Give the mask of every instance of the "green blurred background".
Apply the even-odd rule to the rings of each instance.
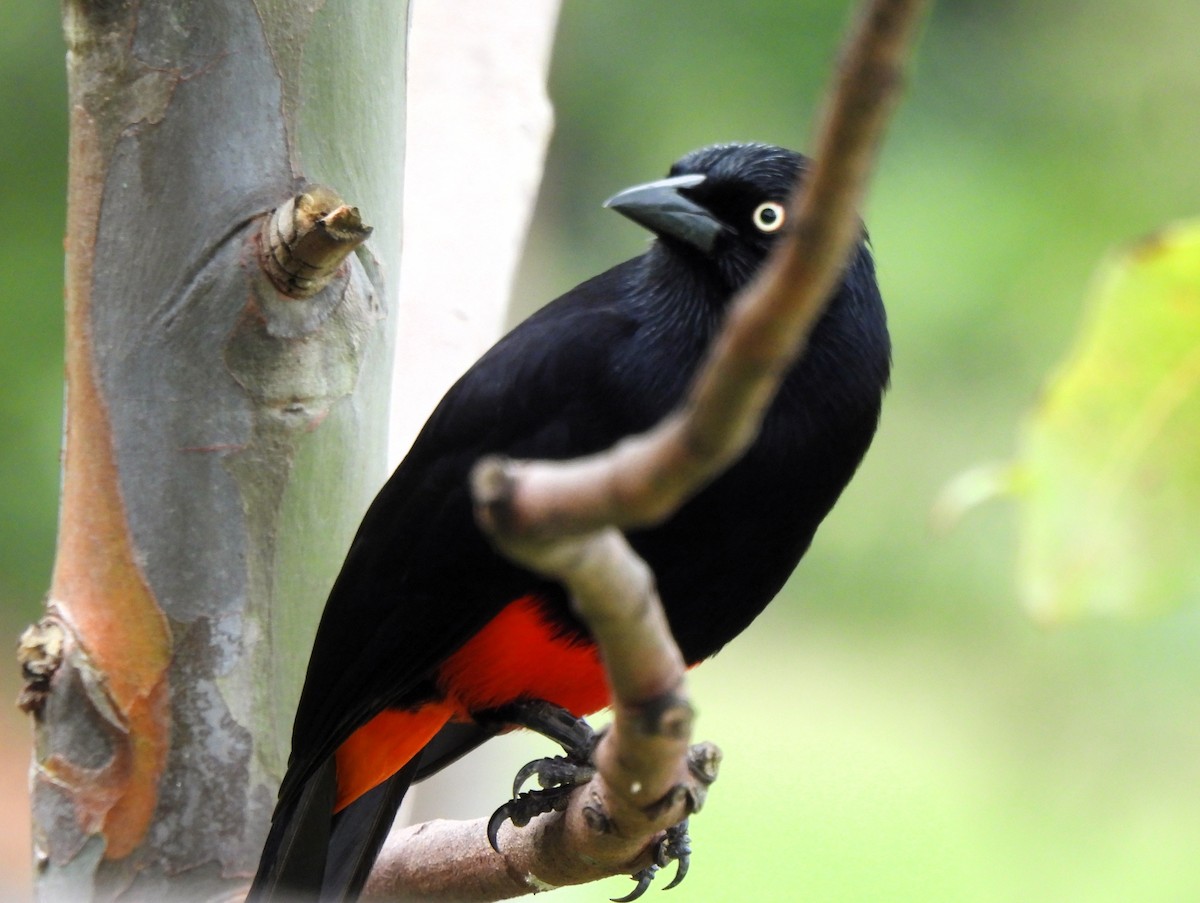
[[[1200,899],[1200,619],[1194,610],[1143,622],[1089,622],[1049,631],[1030,624],[1013,595],[1013,517],[1004,504],[978,511],[946,536],[929,530],[929,508],[943,482],[970,465],[1011,454],[1016,426],[1073,333],[1090,275],[1106,249],[1199,210],[1200,5],[1168,0],[1021,0],[1002,4],[955,0],[938,5],[924,36],[910,91],[889,139],[867,212],[895,341],[895,377],[877,444],[788,590],[745,636],[695,674],[701,733],[728,754],[721,780],[693,828],[696,862],[672,900],[1175,901]],[[642,247],[643,237],[598,206],[615,189],[659,175],[686,150],[718,140],[756,139],[802,148],[847,13],[844,2],[565,1],[551,79],[559,123],[517,296],[523,312]],[[37,614],[53,555],[62,395],[61,267],[66,147],[63,51],[56,3],[0,4],[0,221],[9,225],[0,271],[2,441],[0,445],[0,629],[11,638]],[[27,830],[20,815],[29,733],[13,707],[3,706],[0,791],[12,807],[0,836],[0,898],[27,892]],[[628,889],[617,881],[551,898],[593,901]],[[0,679],[4,699],[17,692],[14,665]]]

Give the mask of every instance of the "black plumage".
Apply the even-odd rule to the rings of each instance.
[[[567,459],[607,448],[626,435],[649,429],[678,404],[721,323],[729,301],[758,268],[785,224],[783,206],[808,163],[800,154],[764,144],[728,144],[697,150],[674,165],[667,180],[617,195],[610,204],[657,233],[647,252],[586,281],[532,315],[496,344],[450,389],[364,518],[321,618],[295,723],[292,756],[256,888],[263,895],[280,872],[279,838],[301,817],[329,822],[328,811],[304,814],[298,801],[314,780],[334,780],[325,764],[346,738],[384,709],[415,710],[457,692],[442,669],[445,661],[516,599],[533,596],[561,641],[589,642],[559,587],[516,566],[493,550],[474,523],[466,476],[477,459],[493,452],[519,458]],[[706,659],[749,624],[783,585],[857,467],[875,432],[891,361],[884,311],[865,234],[848,263],[837,291],[766,415],[760,435],[743,458],[660,526],[630,533],[631,544],[653,569],[672,629],[688,662]],[[426,756],[422,776],[494,731],[451,723]],[[365,841],[367,869],[382,836]],[[354,803],[337,816],[345,825],[355,821]],[[531,669],[540,651],[530,649]]]

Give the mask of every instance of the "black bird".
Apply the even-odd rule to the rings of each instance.
[[[646,252],[586,281],[529,317],[495,345],[450,389],[366,514],[329,597],[315,640],[294,727],[292,752],[250,899],[262,900],[282,891],[339,900],[356,898],[410,781],[426,776],[514,723],[542,728],[539,700],[581,718],[608,705],[607,689],[595,647],[560,587],[513,564],[490,546],[473,519],[467,472],[485,454],[561,460],[603,450],[627,435],[647,430],[679,404],[735,293],[747,283],[787,224],[786,200],[810,164],[800,153],[762,144],[724,144],[691,152],[671,168],[668,178],[621,192],[606,203],[657,236]],[[755,441],[744,457],[661,525],[631,533],[628,540],[653,570],[670,625],[688,664],[707,658],[744,629],[780,590],[858,466],[874,435],[890,370],[890,341],[865,232],[802,356],[787,375]]]

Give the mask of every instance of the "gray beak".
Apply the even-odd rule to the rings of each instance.
[[[629,188],[604,201],[604,207],[613,209],[657,235],[674,238],[690,245],[705,253],[711,253],[718,235],[729,229],[705,208],[680,194],[679,189],[696,187],[705,181],[705,175],[692,174],[673,177]]]

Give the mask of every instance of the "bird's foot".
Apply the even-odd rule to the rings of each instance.
[[[653,864],[631,876],[637,883],[634,889],[626,896],[614,899],[612,903],[628,903],[639,898],[649,887],[657,873],[672,861],[677,863],[675,876],[663,889],[668,890],[678,886],[687,875],[691,856],[691,840],[688,834],[689,822],[687,818],[666,830],[655,846]],[[703,804],[707,789],[715,780],[721,756],[719,749],[710,743],[699,743],[689,749],[688,766],[695,783],[691,788],[676,788],[686,795],[688,812],[697,812]],[[669,797],[660,802],[666,804]]]
[[[601,737],[584,720],[557,706],[538,701],[518,703],[488,713],[487,719],[528,728],[553,740],[563,748],[565,755],[532,760],[519,770],[514,780],[513,798],[495,811],[489,820],[487,828],[489,843],[499,853],[498,832],[506,820],[522,828],[539,815],[565,809],[575,788],[590,781],[596,771],[592,756]],[[655,844],[652,864],[631,876],[638,883],[631,892],[613,903],[628,903],[642,896],[658,872],[673,861],[677,863],[675,876],[663,889],[672,889],[683,881],[690,865],[691,845],[687,818],[665,831]],[[714,781],[719,752],[708,744],[697,744],[689,754],[689,769],[696,780],[696,788],[675,788],[688,796],[688,811],[697,811],[703,801],[704,789]],[[540,789],[526,791],[522,789],[531,778],[536,778]],[[659,804],[668,804],[667,797]]]
[[[525,827],[535,816],[564,809],[574,788],[588,782],[596,774],[592,758],[599,737],[586,722],[560,707],[541,701],[531,701],[512,704],[488,713],[487,719],[528,728],[556,742],[564,750],[564,755],[539,759],[528,763],[518,771],[513,784],[513,798],[495,811],[489,820],[487,831],[490,845],[499,852],[498,833],[504,821],[510,821],[517,827]],[[524,791],[523,787],[533,777],[541,789]]]
[[[631,876],[637,883],[634,889],[627,895],[619,898],[612,898],[612,903],[629,903],[641,897],[650,886],[657,873],[672,861],[678,863],[675,877],[662,889],[669,890],[679,885],[686,876],[690,863],[691,848],[688,833],[688,820],[686,819],[665,831],[663,836],[655,846],[654,863]]]
[[[497,809],[489,819],[487,833],[490,845],[499,853],[498,832],[504,821],[511,821],[515,827],[524,827],[538,815],[564,810],[574,789],[590,780],[595,773],[595,768],[590,763],[573,761],[570,757],[553,757],[531,761],[519,771],[514,782],[513,798]],[[525,791],[521,789],[531,777],[537,777],[541,789]]]

